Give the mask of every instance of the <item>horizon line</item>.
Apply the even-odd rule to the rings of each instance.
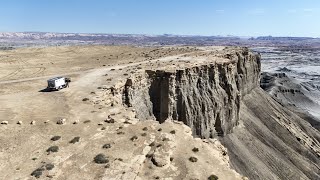
[[[94,32],[96,33],[90,32],[64,32],[36,31],[0,31],[0,33],[46,33],[65,34],[79,34],[106,35],[136,35],[155,36],[185,36],[194,37],[198,36],[203,37],[229,37],[248,38],[268,37],[279,38],[308,38],[319,39],[320,37],[304,36],[292,36],[284,35],[282,36],[266,35],[253,36],[247,35],[206,35],[188,34],[190,35],[185,34],[165,33],[161,34],[157,34],[137,33],[106,33]]]

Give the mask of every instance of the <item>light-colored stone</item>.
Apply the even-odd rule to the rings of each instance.
[[[22,121],[18,121],[17,124],[22,125]]]
[[[30,122],[31,125],[35,125],[36,121],[35,122],[34,120]]]
[[[57,124],[62,125],[66,124],[66,119],[64,118],[62,118],[58,120],[57,123]]]
[[[8,121],[2,121],[1,124],[6,125],[8,124]]]

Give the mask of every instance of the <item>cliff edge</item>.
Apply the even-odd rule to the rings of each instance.
[[[260,60],[260,55],[251,53],[247,48],[224,48],[219,50],[190,54],[179,59],[174,68],[164,67],[151,68],[144,73],[127,80],[123,91],[123,102],[126,106],[135,108],[137,118],[141,120],[154,119],[162,123],[166,121],[180,121],[190,127],[195,137],[208,138],[219,138],[228,150],[232,166],[240,173],[252,179],[320,179],[320,159],[320,134],[309,123],[278,103],[264,92],[259,86],[261,65]],[[192,59],[192,64],[188,61]]]

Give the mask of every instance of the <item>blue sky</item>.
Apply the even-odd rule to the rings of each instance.
[[[253,36],[267,35],[280,36],[303,36],[320,37],[320,0],[0,0],[0,32],[16,32],[31,31],[54,32],[76,32],[99,33],[123,33],[146,34],[164,34],[205,35],[230,35]]]

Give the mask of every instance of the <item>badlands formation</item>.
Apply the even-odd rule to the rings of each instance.
[[[157,47],[95,46],[65,46],[45,48],[24,48],[0,52],[0,119],[2,123],[0,127],[0,179],[154,179],[278,179],[320,179],[320,132],[300,115],[280,104],[260,88],[261,57],[245,48],[231,47]],[[70,87],[60,91],[50,92],[45,91],[47,79],[56,76],[65,76],[73,78]]]

